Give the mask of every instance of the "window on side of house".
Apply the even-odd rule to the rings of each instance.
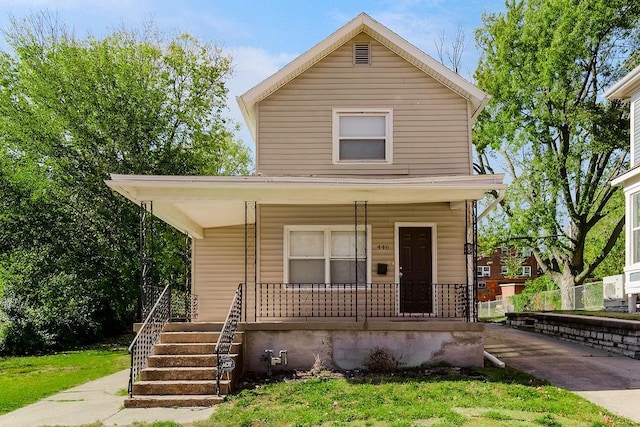
[[[392,128],[393,116],[391,109],[375,109],[371,110],[353,109],[333,109],[333,164],[348,163],[392,163],[392,139],[393,132]]]
[[[507,266],[501,266],[501,275],[504,276],[508,273],[508,269]]]
[[[532,273],[531,266],[523,266],[521,267],[519,272],[521,277],[531,277],[532,275]]]
[[[631,226],[632,231],[631,242],[632,261],[634,265],[635,264],[640,263],[640,192],[631,195],[631,213],[632,217]]]
[[[371,246],[365,240],[365,234],[364,229],[357,231],[357,246],[353,226],[287,226],[285,230],[285,262],[286,282],[300,284],[322,284],[331,285],[356,283],[356,264],[358,269],[357,284],[367,284],[370,261],[366,262],[371,258],[365,256],[366,250]]]
[[[477,266],[477,277],[490,277],[490,266]]]

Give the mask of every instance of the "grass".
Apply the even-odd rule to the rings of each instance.
[[[570,392],[544,383],[533,377],[512,369],[476,368],[469,374],[461,374],[462,370],[435,368],[436,374],[387,376],[347,378],[313,378],[305,380],[285,381],[257,386],[230,397],[229,402],[221,404],[210,420],[193,424],[200,427],[227,426],[257,427],[276,426],[364,426],[378,427],[433,426],[600,426],[639,426],[633,422],[613,415]]]
[[[125,349],[92,349],[80,351],[66,352],[53,355],[26,357],[16,357],[0,358],[0,411],[0,415],[14,410],[37,401],[60,391],[119,371],[129,366],[129,358]]]

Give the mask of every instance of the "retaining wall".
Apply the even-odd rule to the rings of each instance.
[[[515,328],[528,330],[575,342],[637,359],[640,359],[640,321],[616,319],[590,316],[585,316],[544,313],[507,313],[507,325]]]

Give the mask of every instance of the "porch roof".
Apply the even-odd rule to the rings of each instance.
[[[403,178],[288,177],[238,176],[165,176],[112,174],[106,185],[135,203],[152,202],[154,215],[195,238],[203,238],[205,228],[237,225],[245,223],[244,201],[262,204],[345,204],[366,200],[369,204],[421,203],[452,202],[482,199],[487,191],[506,189],[502,175],[439,176]]]

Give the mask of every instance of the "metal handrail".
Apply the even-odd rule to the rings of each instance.
[[[238,323],[241,318],[242,310],[242,284],[240,284],[237,289],[233,300],[218,339],[214,350],[216,355],[217,365],[216,381],[217,395],[220,396],[220,382],[222,374],[222,364],[221,355],[229,355],[237,327]]]
[[[131,356],[128,390],[129,396],[132,397],[133,385],[134,380],[139,374],[141,370],[145,367],[154,345],[158,342],[161,330],[168,321],[170,316],[170,311],[169,302],[165,303],[166,307],[162,307],[162,302],[166,295],[171,295],[167,293],[171,284],[167,284],[156,301],[136,335],[127,349]],[[142,354],[138,354],[138,343],[142,336],[145,340],[146,345]],[[157,311],[160,315],[160,318],[154,321]],[[167,313],[160,313],[160,309],[164,309]]]

